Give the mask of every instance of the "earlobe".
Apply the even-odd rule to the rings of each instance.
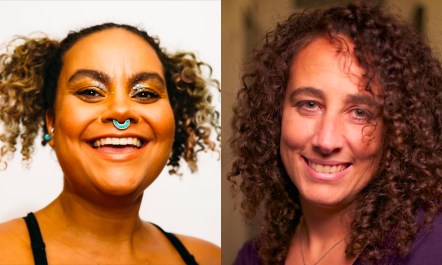
[[[44,142],[48,143],[53,149],[53,141],[54,123],[54,117],[52,113],[49,112],[51,111],[47,111],[45,116],[45,120],[46,132],[43,137]]]

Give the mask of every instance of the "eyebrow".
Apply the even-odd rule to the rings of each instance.
[[[322,99],[326,98],[325,97],[324,92],[320,90],[312,87],[302,87],[298,88],[291,93],[289,97],[292,102],[297,96],[301,94],[305,94],[310,96],[315,97]]]
[[[370,106],[379,107],[380,107],[381,104],[375,99],[373,97],[369,95],[359,94],[350,94],[352,95],[347,95],[345,101],[346,104],[362,104]],[[300,87],[295,90],[291,93],[289,97],[291,101],[294,101],[297,96],[301,94],[303,94],[322,99],[326,98],[325,97],[324,92],[318,89],[311,87]]]
[[[154,72],[141,72],[139,73],[138,73],[129,78],[129,83],[130,83],[132,87],[141,82],[150,81],[154,81],[160,83],[161,85],[165,85],[165,81],[164,80],[158,73]]]
[[[68,83],[77,81],[77,80],[82,78],[84,77],[88,77],[98,81],[105,84],[108,84],[110,80],[110,76],[103,72],[95,70],[85,69],[79,69],[68,79]]]
[[[359,105],[361,104],[376,107],[380,107],[381,104],[371,96],[358,94],[359,95],[347,95],[345,101],[348,104],[355,104]]]
[[[88,69],[79,69],[68,79],[68,83],[76,81],[84,77],[88,77],[98,81],[105,84],[109,84],[111,80],[110,75],[100,71]],[[161,84],[161,85],[165,85],[165,81],[158,73],[152,72],[141,72],[134,75],[129,78],[129,83],[133,86],[141,82],[146,81],[155,81]]]

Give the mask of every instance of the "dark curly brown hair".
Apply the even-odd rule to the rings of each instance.
[[[47,134],[44,117],[47,112],[54,112],[54,107],[57,89],[57,81],[62,67],[64,54],[79,40],[93,33],[114,28],[121,28],[139,36],[149,43],[156,53],[162,64],[171,105],[175,116],[175,138],[171,154],[168,162],[171,174],[178,174],[181,157],[185,160],[193,172],[197,169],[197,152],[204,150],[218,150],[216,142],[220,140],[219,112],[215,110],[211,103],[212,99],[211,89],[220,90],[219,82],[211,78],[211,66],[197,60],[193,53],[183,53],[169,54],[161,48],[158,39],[150,36],[144,31],[135,27],[123,24],[106,23],[82,29],[76,32],[70,32],[65,39],[60,42],[46,38],[35,38],[19,37],[12,41],[9,46],[13,48],[13,52],[0,54],[0,120],[4,126],[4,131],[0,136],[0,140],[3,144],[0,150],[0,161],[5,169],[7,165],[5,158],[12,155],[16,151],[17,139],[20,138],[22,147],[21,151],[24,161],[30,160],[33,149],[34,141],[41,129]],[[211,133],[214,129],[217,136],[215,140],[211,139]],[[43,139],[42,145],[47,144]]]
[[[371,92],[374,85],[381,87],[384,93],[382,115],[386,128],[383,147],[383,155],[378,172],[356,198],[352,207],[352,221],[346,255],[353,257],[358,256],[364,264],[387,264],[391,258],[407,255],[417,232],[428,227],[436,215],[440,213],[442,198],[442,151],[441,146],[442,124],[442,73],[440,64],[424,39],[405,23],[377,7],[358,4],[352,4],[345,7],[332,7],[307,11],[293,14],[265,36],[264,45],[255,51],[250,68],[243,77],[243,84],[238,94],[238,101],[234,111],[231,145],[234,151],[235,159],[228,177],[235,191],[243,192],[242,211],[248,221],[258,215],[263,219],[261,229],[256,240],[260,258],[263,264],[280,264],[285,260],[290,242],[302,215],[297,189],[288,176],[281,161],[279,150],[281,129],[282,103],[294,58],[299,51],[317,37],[324,36],[339,43],[341,35],[348,37],[355,46],[354,53],[359,64],[365,71],[363,78],[368,83],[366,89]]]

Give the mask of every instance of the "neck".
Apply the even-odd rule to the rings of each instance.
[[[68,191],[64,190],[56,200],[47,207],[41,211],[41,218],[54,232],[60,230],[65,236],[75,235],[77,239],[86,238],[104,242],[133,242],[134,236],[143,226],[138,214],[141,202],[141,197],[130,205],[125,204],[121,205],[115,204],[115,208],[108,205],[99,205],[92,203],[77,195]]]
[[[323,244],[327,246],[331,242],[335,242],[347,235],[352,217],[349,214],[349,207],[340,207],[332,208],[315,205],[310,204],[301,200],[301,205],[303,213],[303,220],[300,229],[303,229],[304,237],[306,242],[323,242]]]
[[[303,212],[303,217],[297,231],[298,237],[298,242],[302,248],[303,260],[308,260],[307,264],[314,264],[323,261],[327,264],[327,261],[340,261],[335,264],[351,264],[352,259],[345,256],[346,240],[348,240],[348,235],[351,218],[349,214],[349,206],[345,207],[324,207],[320,205],[314,205],[301,200],[301,205]]]
[[[334,264],[353,264],[355,257],[349,257],[345,255],[346,242],[348,241],[348,234],[351,220],[350,209],[351,205],[344,207],[327,207],[320,205],[314,204],[304,201],[301,197],[301,207],[303,214],[301,221],[290,244],[290,248],[286,260],[286,264],[307,264],[311,265]]]

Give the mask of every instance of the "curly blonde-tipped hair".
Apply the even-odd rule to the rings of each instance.
[[[16,151],[19,137],[22,146],[21,153],[24,161],[30,161],[33,150],[34,141],[41,130],[47,133],[44,116],[48,112],[53,114],[57,89],[57,82],[62,66],[63,55],[79,40],[87,35],[108,29],[119,28],[126,30],[139,36],[149,43],[155,51],[162,64],[166,79],[166,84],[175,118],[175,138],[168,164],[170,174],[178,174],[181,157],[185,160],[193,173],[197,168],[197,152],[204,150],[217,150],[217,143],[220,139],[219,113],[212,105],[212,99],[211,88],[220,91],[219,82],[211,78],[212,70],[210,66],[197,60],[194,54],[181,52],[176,54],[168,54],[160,48],[158,39],[150,36],[144,31],[132,26],[121,24],[107,23],[90,27],[74,32],[70,32],[66,38],[60,42],[46,37],[38,38],[18,37],[9,44],[14,47],[12,52],[7,51],[0,55],[0,121],[3,125],[4,129],[0,136],[0,159],[3,169],[7,167],[6,158],[12,156]],[[216,141],[211,138],[212,130],[216,135]],[[47,144],[43,139],[42,144]]]

